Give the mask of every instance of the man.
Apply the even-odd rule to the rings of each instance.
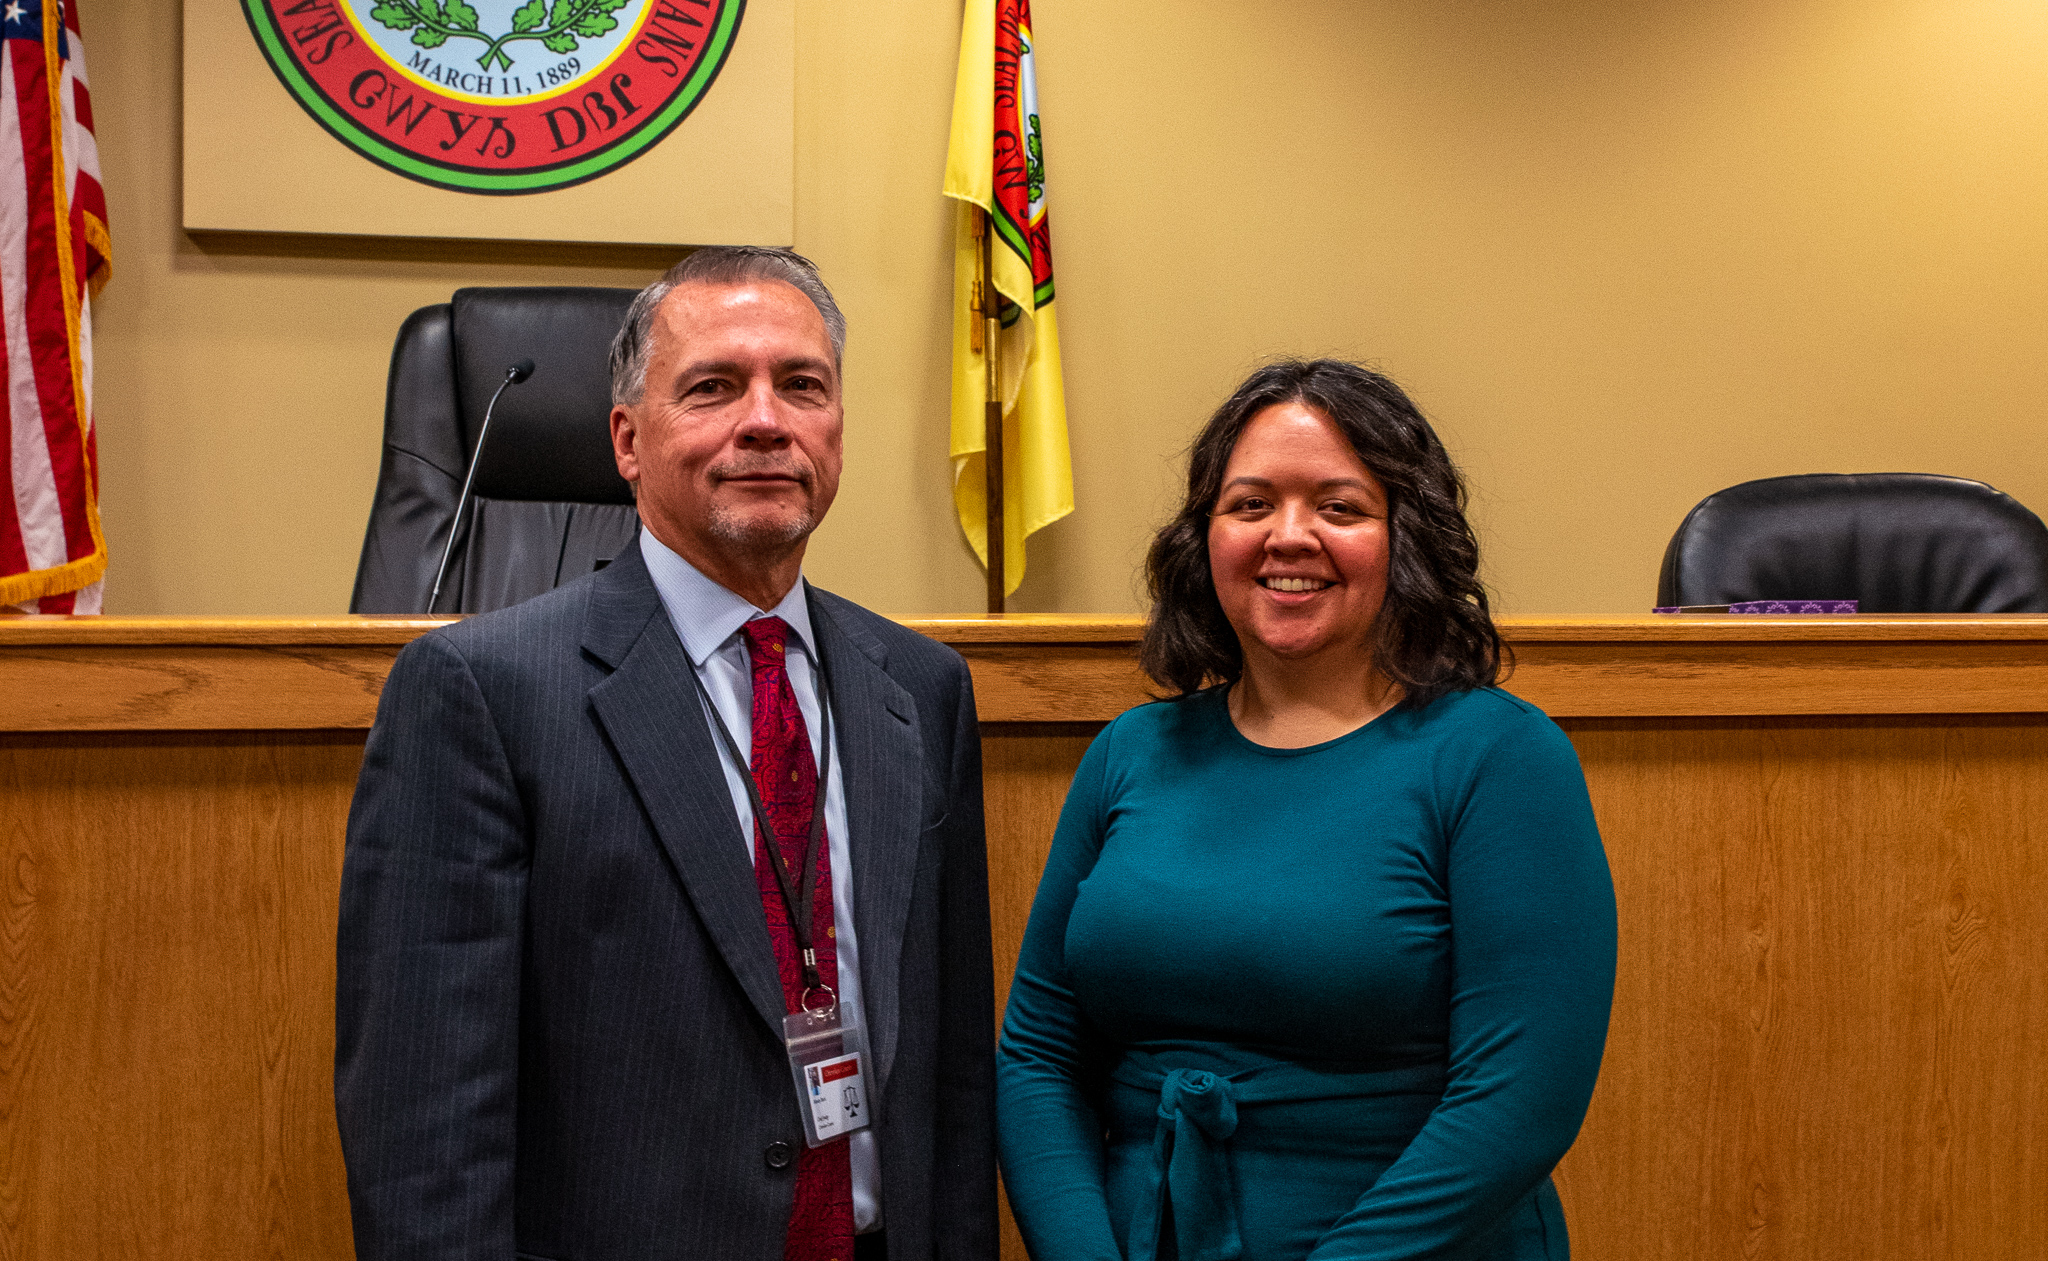
[[[977,726],[967,672],[955,653],[801,581],[805,541],[832,503],[841,470],[843,318],[807,259],[783,250],[698,250],[637,298],[613,347],[612,437],[620,474],[635,485],[642,531],[605,570],[521,605],[432,633],[401,652],[386,685],[351,812],[341,906],[336,1097],[360,1258],[659,1258],[851,1261],[993,1257],[992,992]],[[868,1031],[858,1091],[844,1090],[850,1135],[808,1147],[784,1017],[827,1008]]]

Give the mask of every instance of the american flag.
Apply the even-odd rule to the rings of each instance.
[[[66,0],[0,0],[0,163],[0,382],[4,382],[9,438],[0,455],[12,496],[0,507],[0,606],[45,613],[97,613],[106,561],[97,503],[96,446],[92,423],[91,301],[109,277],[111,250],[77,13]]]

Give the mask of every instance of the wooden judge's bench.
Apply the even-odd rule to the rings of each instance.
[[[1581,1260],[1990,1261],[2048,1256],[2048,617],[1518,619],[1505,624],[1521,664],[1508,686],[1561,721],[1582,757],[1620,895],[1620,969],[1605,1070],[1582,1136],[1557,1176]],[[345,815],[379,688],[399,647],[438,622],[394,618],[204,619],[0,618],[0,1258],[75,1261],[273,1257],[317,1261],[351,1256],[345,1185],[331,1102],[333,945]],[[983,724],[998,983],[1005,986],[1067,779],[1098,726],[1145,696],[1131,620],[1024,617],[912,622],[962,651],[973,667]]]

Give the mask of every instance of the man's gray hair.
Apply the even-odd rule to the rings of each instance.
[[[648,339],[655,311],[674,289],[685,284],[733,285],[776,280],[794,287],[812,302],[824,321],[833,349],[835,367],[842,366],[847,321],[820,277],[816,265],[793,250],[752,246],[713,246],[696,249],[636,296],[611,346],[609,361],[613,405],[637,405],[644,391],[648,357]]]

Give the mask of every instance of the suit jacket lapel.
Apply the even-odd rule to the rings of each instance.
[[[779,1038],[785,1008],[759,891],[716,748],[692,681],[690,661],[666,614],[636,545],[595,578],[583,647],[614,670],[590,691],[590,699],[698,915],[719,952],[772,1032]]]
[[[849,620],[833,616],[837,599],[809,588],[809,608],[829,672],[837,746],[843,772],[853,873],[853,905],[865,1009],[876,1063],[878,1093],[885,1088],[898,1043],[902,952],[916,870],[923,811],[923,758],[916,706],[909,693],[885,672],[886,647]]]

